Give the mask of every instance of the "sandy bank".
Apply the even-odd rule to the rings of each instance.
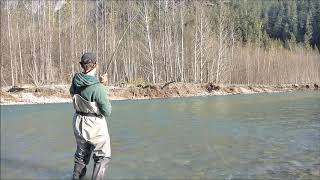
[[[267,93],[284,92],[307,90],[320,90],[316,83],[311,84],[299,85],[296,84],[278,85],[271,86],[267,85],[217,85],[210,83],[203,84],[181,83],[176,83],[172,82],[167,84],[145,85],[137,85],[109,86],[109,95],[111,100],[143,99],[145,99],[179,97],[202,96],[228,95],[241,94]],[[16,87],[1,87],[0,96],[1,94],[0,105],[29,104],[61,103],[68,103],[72,102],[69,93],[69,85],[48,85],[36,87],[32,85],[23,85]]]

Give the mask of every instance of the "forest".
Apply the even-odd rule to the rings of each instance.
[[[110,84],[129,83],[133,84],[142,83],[163,83],[173,81],[179,82],[202,83],[208,82],[226,84],[280,84],[320,82],[320,1],[312,0],[193,0],[141,0],[115,1],[99,0],[95,1],[65,0],[2,0],[0,5],[1,15],[1,86],[12,86],[22,84],[44,85],[70,83],[73,74],[81,70],[79,63],[81,55],[85,52],[94,52],[97,57],[100,75],[107,73]]]

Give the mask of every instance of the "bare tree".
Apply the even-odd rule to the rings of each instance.
[[[148,4],[146,0],[144,0],[143,7],[144,5],[144,14],[146,30],[146,34],[148,43],[150,63],[152,71],[152,81],[153,83],[157,82],[155,80],[155,66],[153,50],[152,46],[152,42],[150,28],[149,15],[148,8]]]
[[[9,42],[10,60],[11,76],[11,85],[13,86],[15,85],[14,72],[14,66],[13,68],[14,64],[12,54],[13,54],[12,50],[11,29],[10,13],[9,0],[7,0],[7,18],[8,26],[7,24],[8,30],[8,36]]]
[[[183,83],[184,79],[184,60],[185,62],[184,57],[184,0],[180,0],[180,14],[181,30],[181,67],[180,69],[181,73],[180,77],[181,75],[181,80]]]

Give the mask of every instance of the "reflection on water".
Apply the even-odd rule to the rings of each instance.
[[[262,178],[266,179],[275,178],[291,178],[316,179],[320,178],[320,92],[300,92],[294,93],[203,97],[112,102],[113,106],[113,114],[109,122],[109,130],[111,134],[113,156],[108,178],[125,179],[193,179],[206,178],[215,179]],[[73,166],[73,156],[75,145],[71,124],[73,110],[71,104],[47,104],[45,105],[6,106],[1,106],[1,179],[70,179]],[[91,175],[90,171],[85,178],[90,179]],[[92,169],[92,161],[88,167]]]

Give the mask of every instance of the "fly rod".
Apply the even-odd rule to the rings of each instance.
[[[107,71],[108,71],[115,55],[117,51],[118,50],[121,43],[125,35],[128,30],[130,25],[136,18],[139,14],[138,14],[133,18],[132,18],[125,30],[120,39],[118,42],[118,43],[114,51],[111,56],[107,65],[107,66],[106,70]],[[105,73],[105,74],[106,76],[107,72]]]

